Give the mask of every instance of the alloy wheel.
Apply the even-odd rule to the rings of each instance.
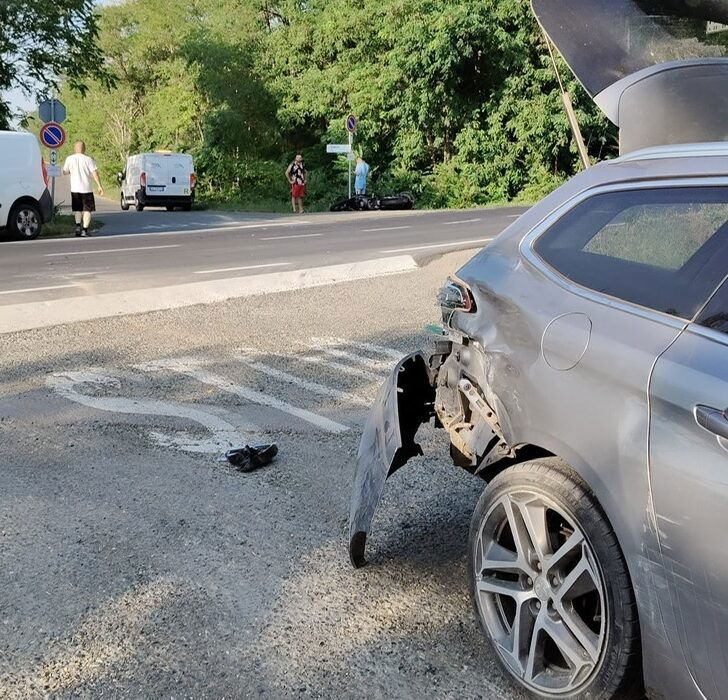
[[[16,220],[16,229],[21,236],[28,238],[34,238],[38,233],[40,229],[40,221],[37,212],[31,208],[22,208],[17,211]]]
[[[476,605],[483,624],[506,666],[524,685],[541,694],[556,696],[577,692],[598,673],[603,654],[608,626],[603,577],[591,546],[573,517],[551,499],[535,491],[519,489],[505,494],[490,507],[480,526],[473,553]]]

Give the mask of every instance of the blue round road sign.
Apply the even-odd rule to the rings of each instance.
[[[65,143],[66,135],[62,126],[55,122],[47,122],[41,129],[39,136],[42,143],[47,147],[53,149],[60,148]]]
[[[346,123],[346,127],[349,132],[352,133],[356,130],[358,121],[355,115],[351,114],[347,117]]]

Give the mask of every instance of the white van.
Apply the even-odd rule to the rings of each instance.
[[[192,157],[186,154],[162,151],[128,156],[124,172],[118,173],[117,177],[120,187],[120,205],[122,210],[127,211],[132,204],[138,212],[149,206],[162,206],[170,210],[179,207],[186,211],[190,211],[193,205],[196,182]]]
[[[0,228],[7,228],[14,237],[26,240],[36,239],[41,232],[42,225],[51,219],[53,208],[51,197],[47,188],[48,177],[36,135],[25,132],[0,131]]]

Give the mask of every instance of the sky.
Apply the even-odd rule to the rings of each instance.
[[[36,105],[36,101],[34,97],[28,97],[19,89],[16,89],[2,93],[3,99],[9,99],[12,112],[26,112],[35,109]],[[115,4],[121,0],[97,0],[96,5],[101,6]]]

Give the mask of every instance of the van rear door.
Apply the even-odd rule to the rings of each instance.
[[[190,177],[192,172],[192,157],[186,154],[175,154],[167,156],[169,182],[167,192],[171,196],[181,197],[190,196],[191,192],[190,187]]]
[[[170,177],[169,179],[168,157],[163,154],[150,154],[145,156],[142,169],[146,176],[146,194],[153,195],[166,195],[170,194],[168,189]]]

